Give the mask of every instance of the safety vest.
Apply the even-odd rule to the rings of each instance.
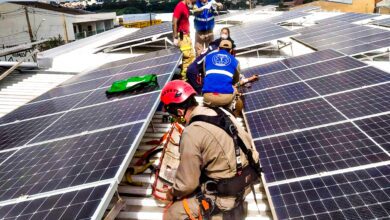
[[[204,10],[195,16],[194,21],[194,23],[196,31],[208,31],[213,30],[215,22],[214,21],[214,13],[213,15],[214,10],[211,8],[208,10]],[[197,0],[196,3],[197,7],[200,8],[203,6],[200,0]]]
[[[218,51],[214,51],[208,54],[205,59],[205,71],[206,69],[204,83],[202,93],[214,93],[229,94],[233,94],[234,91],[233,86],[233,76],[238,66],[238,62],[235,57],[231,55],[231,54],[224,50],[220,50]]]

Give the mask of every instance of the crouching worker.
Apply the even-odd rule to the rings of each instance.
[[[211,108],[198,106],[194,96],[196,92],[187,82],[176,80],[168,83],[162,90],[161,99],[166,110],[179,121],[186,125],[180,140],[180,162],[172,189],[168,191],[167,198],[173,201],[164,212],[164,219],[168,220],[175,219],[219,219],[230,220],[245,219],[244,201],[246,196],[253,188],[253,184],[258,183],[260,178],[260,169],[258,161],[258,153],[252,144],[249,134],[245,132],[243,128],[238,125],[234,117],[225,110],[218,108]]]
[[[232,49],[232,42],[228,40],[222,40],[219,46],[219,49],[209,53],[205,58],[204,67],[205,76],[202,90],[205,104],[212,107],[217,107],[224,106],[229,107],[234,99],[237,93],[237,89],[233,85],[239,82],[240,72],[239,61],[235,57],[231,55]]]

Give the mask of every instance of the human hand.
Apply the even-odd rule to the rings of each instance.
[[[173,193],[173,189],[171,188],[169,189],[168,190],[166,194],[166,199],[169,201],[173,201],[174,198]]]
[[[178,46],[179,42],[180,41],[176,38],[174,38],[173,44],[176,46]]]
[[[250,83],[252,81],[258,80],[259,78],[259,76],[257,75],[253,75],[250,77],[249,78]]]

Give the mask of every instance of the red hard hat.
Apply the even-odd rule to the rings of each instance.
[[[175,80],[168,82],[162,90],[161,97],[161,101],[165,104],[163,105],[168,105],[174,103],[178,104],[183,102],[188,99],[191,95],[195,95],[197,93],[196,92],[190,84],[182,80]]]

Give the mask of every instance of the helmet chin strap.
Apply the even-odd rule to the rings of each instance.
[[[183,124],[187,123],[186,122],[185,116],[187,112],[188,108],[189,107],[187,107],[184,112],[184,114],[178,117],[179,122]]]

